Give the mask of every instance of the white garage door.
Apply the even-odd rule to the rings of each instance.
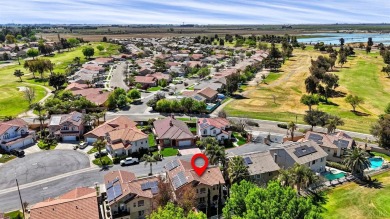
[[[24,146],[27,146],[33,143],[33,139],[29,138],[30,139],[26,139],[24,142]]]
[[[191,146],[192,143],[191,140],[186,140],[182,141],[179,141],[179,146]]]
[[[75,141],[76,140],[76,136],[64,136],[63,139],[63,141]]]
[[[93,143],[98,140],[95,138],[86,138],[86,141],[89,143]]]

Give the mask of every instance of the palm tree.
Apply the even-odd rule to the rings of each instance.
[[[103,150],[106,146],[106,141],[102,139],[99,138],[98,140],[93,143],[93,147],[97,149],[100,156],[99,157],[100,163],[103,168],[104,163],[103,165],[103,163],[101,154],[102,148]]]
[[[227,172],[230,180],[230,183],[233,184],[249,177],[249,172],[247,166],[244,165],[244,159],[240,156],[235,156],[229,160]]]
[[[291,170],[287,169],[280,169],[279,172],[278,179],[281,183],[282,185],[287,187],[288,186],[292,185],[293,183],[293,176],[291,172]]]
[[[215,138],[208,137],[201,140],[202,143],[201,144],[206,147],[205,152],[206,155],[209,159],[209,161],[211,165],[215,165],[219,163],[220,161],[223,165],[224,164],[225,156],[225,150],[223,146],[220,146]]]
[[[296,163],[295,163],[291,170],[291,171],[293,175],[293,181],[297,188],[299,194],[302,187],[305,187],[317,181],[318,180],[317,178],[311,170],[311,169],[304,165],[303,165]]]
[[[33,121],[38,120],[40,123],[40,131],[42,135],[43,125],[45,120],[48,119],[48,116],[44,114],[43,113],[45,109],[44,105],[42,103],[38,102],[39,103],[35,103],[31,105],[31,107],[32,109],[37,111],[38,113],[38,117],[33,119]]]
[[[23,82],[22,77],[24,74],[21,70],[17,69],[16,71],[15,69],[14,75],[15,77],[19,77],[20,78],[20,82]]]
[[[294,137],[294,133],[297,128],[297,125],[293,122],[291,121],[288,125],[288,130],[290,131],[291,135],[291,139],[293,142]]]
[[[89,126],[91,126],[91,123],[93,120],[90,114],[84,114],[83,117],[84,125]]]
[[[144,166],[145,165],[146,167],[149,163],[150,167],[150,172],[149,174],[151,177],[152,173],[152,167],[153,163],[156,163],[157,165],[157,161],[153,156],[145,154],[144,153],[143,159],[145,162]]]
[[[347,150],[345,155],[344,164],[350,169],[351,169],[353,175],[358,175],[356,176],[362,177],[364,174],[364,170],[370,167],[370,163],[368,159],[368,153],[361,149],[362,148],[355,147],[355,148]]]
[[[337,127],[337,126],[344,125],[344,123],[342,119],[340,117],[336,116],[329,116],[329,117],[326,123],[327,132],[328,134],[333,133],[334,133]]]

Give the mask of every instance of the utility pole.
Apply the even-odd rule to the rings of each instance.
[[[25,209],[24,208],[22,199],[19,187],[18,180],[15,178],[17,186],[19,197],[22,208],[23,218],[25,219]]]

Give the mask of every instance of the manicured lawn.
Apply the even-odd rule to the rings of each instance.
[[[186,90],[194,90],[194,85],[190,85],[192,86],[186,88]]]
[[[97,152],[98,152],[97,148],[94,147],[88,151],[87,154],[93,154]]]
[[[18,210],[10,212],[9,212],[5,214],[5,216],[11,218],[9,219],[14,219],[23,218],[23,213]]]
[[[268,84],[278,79],[282,76],[282,73],[275,73],[271,72],[266,78],[263,82],[264,83]]]
[[[151,133],[148,135],[148,140],[150,148],[151,147],[156,146],[155,137],[153,133]]]
[[[197,128],[195,127],[191,127],[189,128],[191,132],[196,132]]]
[[[2,156],[0,158],[0,163],[5,163],[11,160],[17,158],[15,156],[11,155],[2,154]]]
[[[16,116],[23,112],[28,110],[28,104],[23,95],[17,87],[28,86],[34,87],[36,94],[35,102],[36,102],[43,98],[46,94],[45,90],[41,87],[35,86],[35,84],[43,85],[48,87],[48,82],[42,82],[32,79],[32,74],[23,68],[24,60],[21,60],[21,65],[16,64],[1,68],[0,69],[0,116]],[[51,57],[41,57],[39,58],[49,59],[55,64],[54,68],[54,72],[64,73],[66,68],[72,61],[76,57],[80,57],[82,63],[87,62],[82,53],[82,49],[86,44],[67,52],[67,51],[57,54]],[[101,44],[108,50],[97,56],[106,56],[118,54],[117,48],[120,46],[106,43],[95,43],[93,42],[89,44],[95,48],[95,54],[98,54],[97,45]],[[16,69],[21,70],[25,74],[22,78],[24,83],[19,82],[19,78],[15,77],[13,74]],[[46,78],[50,73],[45,73]],[[36,74],[37,79],[41,75]]]
[[[379,180],[383,188],[376,188],[364,186],[361,186],[355,183],[348,183],[339,186],[329,191],[328,196],[328,201],[325,207],[327,211],[323,215],[324,218],[329,219],[349,218],[362,219],[368,219],[389,218],[390,212],[390,172],[387,172],[371,178]]]
[[[234,132],[233,135],[237,140],[237,141],[236,143],[240,146],[246,143],[246,139],[245,138],[241,136],[242,135],[236,132]]]
[[[390,156],[382,153],[376,152],[370,152],[370,154],[372,154],[376,156],[379,156],[390,162]]]
[[[170,148],[165,148],[161,150],[161,155],[162,153],[163,157],[176,156],[178,152],[178,149]],[[157,154],[159,152],[157,151],[155,152],[153,152],[153,154]]]
[[[301,96],[306,93],[304,81],[309,75],[310,60],[315,58],[322,54],[317,51],[310,49],[305,50],[295,49],[294,56],[287,60],[280,70],[280,73],[271,73],[269,77],[270,81],[266,84],[260,84],[256,87],[250,86],[245,89],[245,98],[238,99],[230,102],[224,109],[231,116],[248,117],[267,120],[283,121],[285,122],[296,121],[296,115],[299,123],[303,123],[303,116],[308,107],[300,103]],[[358,107],[357,110],[365,115],[358,115],[352,112],[351,106],[345,102],[344,97],[339,97],[329,98],[329,101],[334,104],[323,104],[313,107],[331,114],[341,117],[346,125],[337,128],[359,132],[369,133],[371,125],[375,122],[386,106],[390,101],[390,79],[386,77],[386,74],[380,71],[383,65],[383,60],[377,51],[367,55],[363,50],[356,49],[356,57],[349,57],[348,61],[343,67],[335,66],[333,73],[340,77],[339,86],[336,90],[344,93],[357,95],[364,98],[365,103]]]
[[[108,165],[112,165],[113,163],[113,161],[107,156],[103,156],[102,159],[103,164]],[[93,162],[92,160],[93,164],[100,166],[101,166],[100,159],[101,158],[96,158],[98,159],[94,159]]]
[[[196,121],[196,118],[193,118],[183,117],[181,118],[176,118],[177,120],[186,121]]]
[[[157,91],[161,90],[161,87],[159,86],[155,87],[151,87],[147,89],[147,91],[152,92],[153,91]]]

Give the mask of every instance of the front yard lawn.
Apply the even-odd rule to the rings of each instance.
[[[2,156],[0,158],[0,163],[5,163],[11,160],[16,158],[16,157],[12,155],[2,154]]]
[[[10,219],[14,219],[23,218],[23,213],[21,211],[17,210],[15,211],[9,212],[4,215],[7,219],[8,216]]]
[[[197,129],[196,127],[191,127],[189,128],[191,132],[196,133]]]
[[[149,147],[157,146],[156,145],[155,138],[154,134],[150,133],[148,136]]]
[[[390,212],[390,196],[388,195],[390,192],[390,173],[389,171],[373,177],[371,178],[374,179],[379,180],[371,186],[360,185],[353,182],[343,184],[329,191],[327,197],[328,201],[325,205],[326,210],[323,214],[323,218],[329,219],[350,218],[363,218],[368,219],[389,218]]]
[[[237,142],[236,143],[240,146],[246,143],[246,139],[245,138],[241,136],[242,135],[236,132],[233,132],[233,136],[237,139]]]
[[[113,161],[107,156],[103,156],[102,159],[103,165],[112,165],[113,163]],[[96,158],[98,159],[94,159],[92,162],[96,165],[101,166],[100,159],[101,158]]]
[[[162,153],[163,157],[176,156],[178,152],[178,149],[172,148],[163,148],[161,151],[161,155]],[[159,152],[157,151],[155,152],[153,152],[153,154],[157,154]]]
[[[159,86],[155,87],[151,87],[147,89],[147,91],[152,92],[153,91],[157,91],[161,90],[161,87]]]
[[[373,154],[375,156],[379,156],[386,160],[390,162],[390,156],[382,153],[376,152],[370,152],[370,154]]]
[[[98,152],[97,148],[94,147],[88,151],[87,154],[92,154]]]

